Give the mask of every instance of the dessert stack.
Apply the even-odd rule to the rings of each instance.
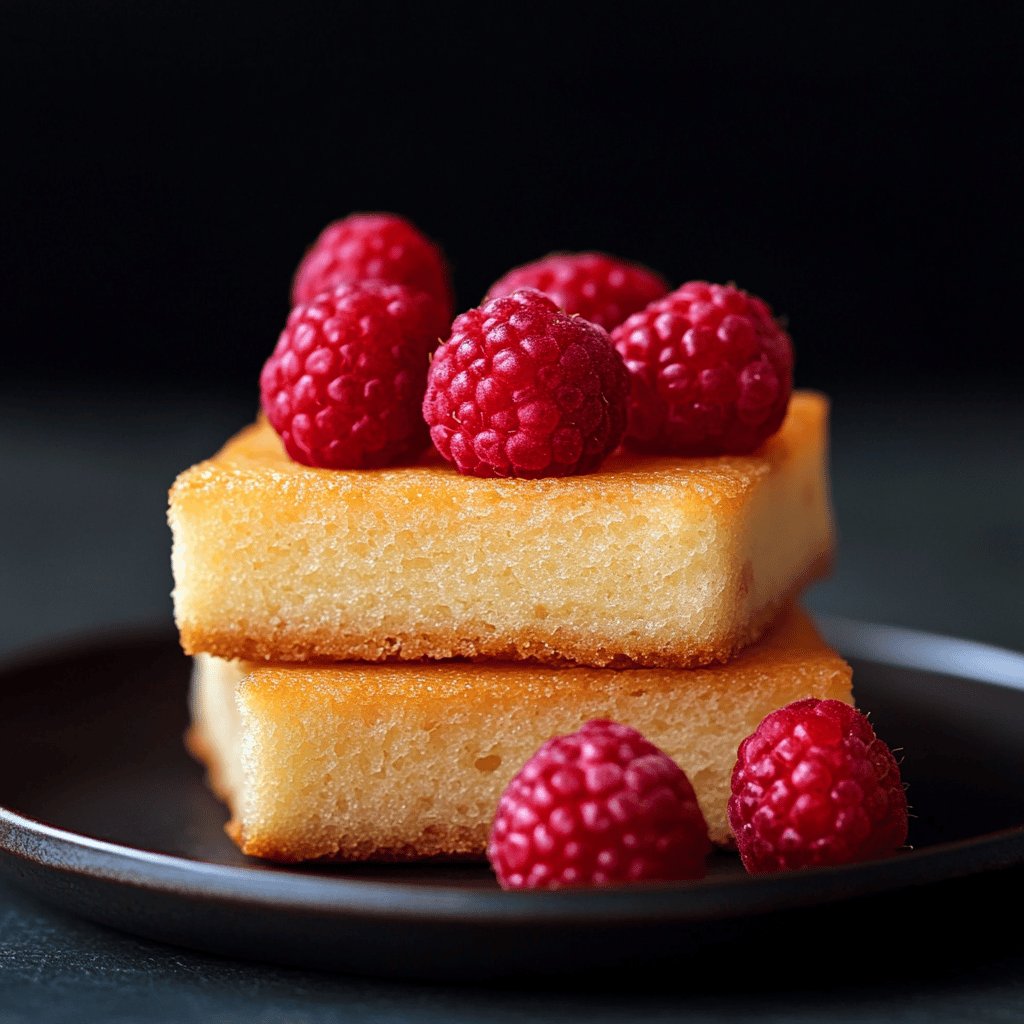
[[[207,767],[211,784],[230,809],[229,833],[245,853],[278,861],[483,857],[502,789],[543,742],[598,717],[630,725],[676,760],[692,784],[715,845],[732,844],[726,809],[737,748],[768,713],[802,697],[852,699],[850,666],[824,644],[798,602],[804,588],[828,571],[835,543],[828,488],[828,400],[819,393],[791,390],[778,326],[762,302],[729,286],[689,285],[670,293],[650,272],[594,254],[543,262],[456,319],[433,354],[422,338],[437,340],[438,306],[416,305],[430,283],[406,280],[420,264],[388,233],[398,227],[422,242],[409,223],[382,215],[342,220],[313,247],[296,276],[297,304],[261,379],[264,412],[211,458],[180,473],[169,494],[175,617],[184,651],[194,657],[190,747]],[[658,381],[682,379],[666,356],[672,330],[680,334],[679,352],[704,353],[694,380],[721,405],[692,401],[689,420],[661,396]],[[730,385],[709,361],[706,331],[723,340],[714,359],[738,359]],[[360,352],[387,343],[383,364]],[[655,366],[645,382],[642,355],[650,349]],[[358,280],[350,263],[377,260]],[[575,297],[573,273],[590,277]]]

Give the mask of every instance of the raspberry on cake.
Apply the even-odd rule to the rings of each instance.
[[[260,379],[262,408],[291,458],[305,465],[335,468],[369,468],[394,464],[418,456],[429,442],[420,409],[436,322],[436,304],[432,298],[407,286],[368,281],[357,284],[343,284],[293,308],[275,349],[264,365]]]
[[[555,736],[545,742],[515,775],[502,794],[489,836],[487,855],[500,884],[507,889],[525,889],[600,886],[628,882],[698,879],[706,875],[706,859],[711,850],[708,828],[689,779],[676,762],[632,727],[611,720],[593,719],[572,734]]]
[[[503,276],[488,289],[488,299],[508,295],[521,288],[534,288],[546,294],[566,313],[579,316],[609,331],[668,291],[668,286],[662,277],[646,267],[599,252],[557,252],[513,269]]]
[[[460,856],[484,857],[499,798],[511,778],[549,737],[572,732],[592,718],[607,718],[633,727],[675,761],[690,780],[713,843],[729,847],[732,838],[727,816],[731,773],[738,745],[771,710],[808,696],[851,702],[851,668],[820,637],[810,619],[796,607],[788,609],[768,635],[724,665],[693,669],[601,669],[487,662],[288,665],[235,663],[204,655],[197,659],[193,686],[191,747],[209,768],[211,783],[231,808],[230,832],[245,853],[285,862],[311,859],[386,860]]]
[[[637,450],[692,455],[714,455],[751,452],[778,429],[784,418],[792,389],[793,353],[791,339],[762,300],[733,286],[691,281],[630,317],[611,334],[631,374],[631,389],[626,443]]]
[[[273,660],[489,657],[609,665],[691,666],[726,660],[762,634],[789,598],[829,569],[834,541],[827,472],[828,401],[817,392],[795,393],[780,430],[751,455],[692,459],[616,451],[592,474],[531,480],[486,478],[462,475],[430,452],[414,465],[373,470],[328,470],[302,466],[287,456],[275,431],[264,421],[242,431],[211,459],[182,472],[169,494],[175,616],[184,650],[237,658]]]
[[[343,283],[358,283],[371,279],[407,285],[433,297],[438,304],[437,338],[445,336],[453,314],[454,301],[447,263],[441,249],[408,220],[392,213],[368,212],[351,214],[326,226],[301,260],[293,278],[292,304],[306,303],[322,292]]]
[[[479,477],[557,477],[594,470],[620,442],[625,425],[628,374],[604,329],[560,311],[551,299],[533,289],[522,289],[461,314],[452,325],[452,335],[435,353],[429,371],[423,413],[437,451],[463,473]]]

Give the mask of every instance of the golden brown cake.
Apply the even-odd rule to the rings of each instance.
[[[252,665],[199,656],[193,682],[191,748],[207,764],[212,785],[231,808],[230,832],[245,853],[281,861],[313,859],[409,859],[442,856],[481,856],[501,791],[539,745],[552,735],[573,731],[589,718],[608,717],[636,728],[675,759],[688,774],[709,825],[713,842],[729,843],[726,806],[737,745],[767,713],[791,701],[811,696],[852,701],[850,667],[823,642],[806,614],[793,607],[766,637],[725,665],[691,669],[553,667],[515,663],[426,662],[318,666]]]
[[[616,453],[596,472],[578,477],[504,480],[462,476],[435,456],[409,467],[364,471],[311,469],[290,460],[269,425],[260,422],[239,433],[214,457],[181,473],[170,493],[175,616],[185,652],[273,661],[481,658],[606,665],[689,666],[724,661],[763,633],[782,606],[829,568],[834,542],[827,473],[828,401],[819,393],[797,392],[781,430],[753,455],[691,459]]]

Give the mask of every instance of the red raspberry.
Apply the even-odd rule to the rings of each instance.
[[[558,252],[511,270],[490,287],[488,297],[507,295],[520,288],[535,288],[550,296],[565,313],[578,315],[610,331],[628,317],[668,291],[668,285],[661,277],[648,268],[597,252],[568,253]]]
[[[836,865],[883,857],[905,844],[908,828],[907,802],[896,759],[862,712],[838,700],[813,698],[796,701],[766,716],[752,735],[740,743],[727,813],[743,864],[751,874],[825,865]]]
[[[607,720],[588,721],[576,733],[552,738],[542,745],[505,788],[491,829],[487,856],[503,889],[603,886],[622,882],[661,881],[703,878],[706,872],[706,859],[711,849],[707,826],[688,778],[675,761],[631,727]]]
[[[708,455],[750,452],[776,431],[785,417],[792,388],[793,353],[791,340],[761,299],[730,286],[691,281],[630,317],[611,334],[631,373],[632,382],[626,443],[640,450],[688,455]]]
[[[441,249],[408,221],[391,213],[356,213],[327,225],[302,259],[295,274],[292,287],[292,304],[309,302],[320,292],[343,283],[355,283],[372,279],[407,285],[431,295],[439,304],[439,321],[435,341],[447,335],[453,314],[453,300],[447,265]]]
[[[485,477],[525,477],[560,476],[591,471],[619,444],[625,425],[628,374],[604,329],[558,310],[553,300],[535,290],[523,289],[470,310],[455,319],[451,337],[436,352],[430,367],[423,411],[435,448],[463,474]]]
[[[367,468],[384,466],[415,457],[430,443],[420,410],[432,345],[436,305],[430,297],[406,286],[367,280],[361,284],[345,284],[294,307],[274,350],[262,369],[260,384],[263,409],[293,459],[306,465],[333,468]]]

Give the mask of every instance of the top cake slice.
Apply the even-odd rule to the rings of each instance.
[[[786,601],[829,569],[834,543],[828,481],[828,400],[818,393],[797,391],[779,432],[751,456],[688,458],[614,453],[597,472],[576,477],[504,480],[463,476],[434,456],[406,468],[349,471],[308,468],[289,459],[271,427],[261,421],[241,431],[214,457],[181,473],[169,493],[175,616],[184,651],[252,660],[361,660],[480,657],[603,665],[686,667],[723,661],[760,636]]]

